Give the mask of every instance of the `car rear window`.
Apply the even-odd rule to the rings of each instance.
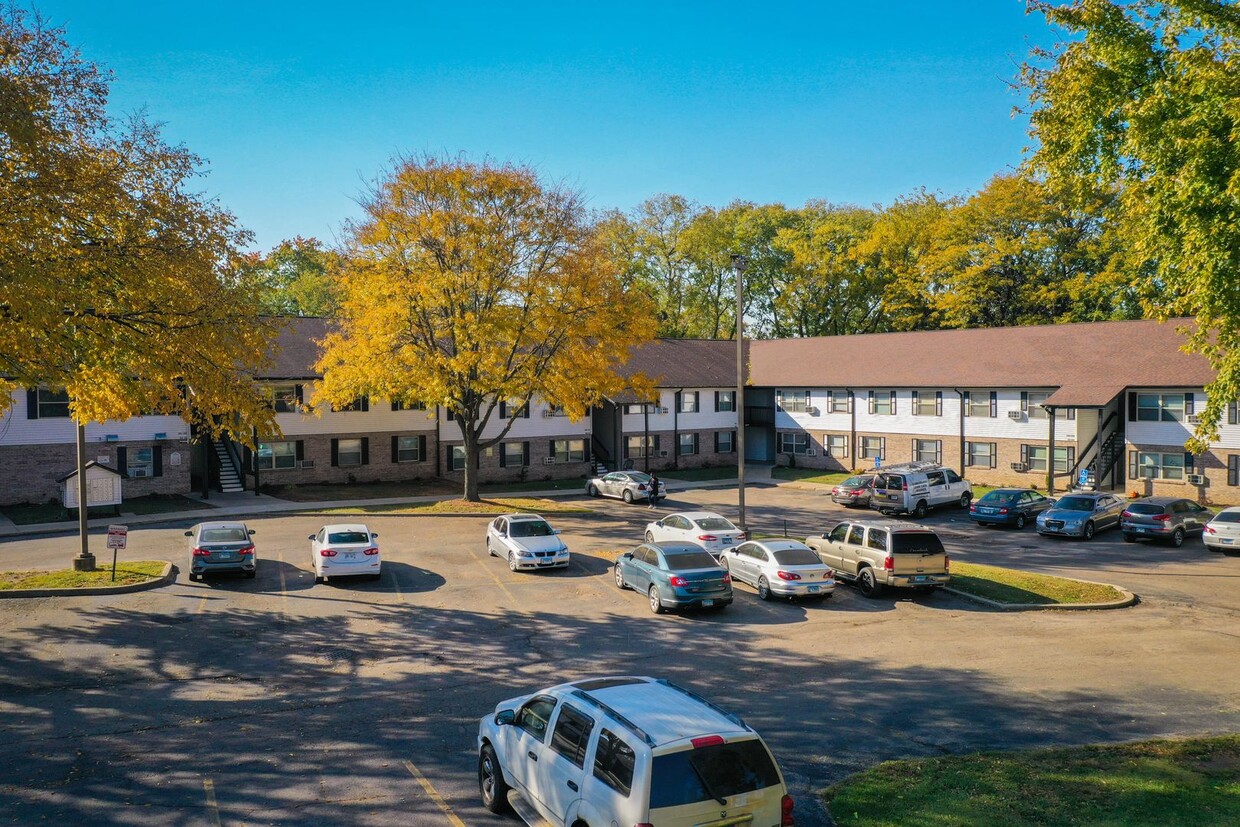
[[[783,565],[807,565],[818,564],[821,562],[816,553],[808,549],[794,548],[790,549],[778,550],[774,552],[775,561]]]
[[[1090,512],[1094,510],[1095,506],[1095,502],[1092,498],[1086,497],[1075,497],[1069,496],[1061,499],[1057,502],[1055,507],[1057,510]]]
[[[857,476],[853,476],[844,481],[841,485],[844,487],[862,487],[869,484],[874,479],[871,477]]]
[[[243,528],[235,527],[237,528],[219,528],[203,529],[201,536],[201,542],[235,542],[248,540],[248,536],[246,532]]]
[[[332,544],[353,544],[368,543],[370,539],[369,535],[365,532],[351,531],[328,533],[328,542]]]
[[[1164,513],[1164,507],[1161,505],[1146,503],[1133,503],[1126,508],[1130,513],[1144,515],[1154,515]]]
[[[698,527],[704,530],[713,531],[729,531],[736,530],[736,527],[727,520],[719,517],[709,517],[696,520]]]
[[[939,554],[944,553],[944,548],[938,536],[931,532],[893,532],[891,543],[893,553],[900,554]]]
[[[885,489],[892,488],[902,488],[904,481],[903,477],[898,475],[890,475],[882,474],[876,477],[874,485],[877,488],[881,488]]]
[[[978,501],[984,504],[1010,504],[1016,501],[1019,495],[1015,493],[1007,492],[989,492]]]
[[[717,567],[715,559],[708,552],[703,551],[699,552],[688,552],[664,554],[669,570],[676,571]]]
[[[1240,523],[1240,512],[1224,512],[1216,515],[1211,521],[1221,523]]]
[[[650,810],[708,801],[718,797],[726,798],[779,784],[779,774],[769,754],[760,741],[751,739],[730,743],[718,744],[657,756],[652,760]]]
[[[553,531],[550,525],[544,521],[538,520],[525,520],[523,521],[513,521],[510,525],[510,536],[515,537],[528,537],[551,536]]]

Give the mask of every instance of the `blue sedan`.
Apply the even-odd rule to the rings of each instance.
[[[621,555],[615,563],[614,572],[616,585],[621,589],[631,588],[647,595],[651,610],[658,615],[669,608],[723,608],[733,602],[731,577],[708,552],[695,545],[669,543],[659,544],[647,543]]]
[[[1044,511],[1053,506],[1056,501],[1032,489],[1004,488],[991,491],[971,504],[969,517],[980,525],[998,525],[1013,526],[1020,529]]]

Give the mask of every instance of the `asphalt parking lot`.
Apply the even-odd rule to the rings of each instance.
[[[845,585],[829,601],[762,603],[743,585],[733,606],[719,613],[654,616],[640,595],[615,588],[608,567],[613,552],[635,545],[651,515],[700,506],[734,512],[734,489],[679,493],[655,512],[613,501],[593,501],[598,514],[551,517],[575,555],[568,571],[514,574],[484,550],[485,517],[375,516],[366,521],[381,536],[383,579],[313,585],[306,536],[327,520],[311,515],[250,519],[261,559],[258,577],[187,582],[183,524],[132,530],[127,559],[173,559],[183,570],[174,586],[127,595],[0,602],[0,823],[167,825],[431,825],[518,824],[481,809],[474,772],[477,719],[502,699],[560,681],[613,672],[669,677],[740,713],[765,736],[789,780],[800,826],[830,823],[812,791],[886,758],[1237,731],[1240,723],[1240,558],[1207,553],[1196,539],[1179,548],[1123,544],[1115,531],[1087,543],[1040,538],[1032,532],[975,528],[958,509],[931,516],[954,557],[1117,583],[1141,595],[1140,606],[1117,611],[998,613],[946,594],[862,597]],[[750,527],[799,536],[828,527],[845,514],[821,493],[783,486],[749,489]],[[78,542],[70,536],[0,543],[0,568],[66,565]]]

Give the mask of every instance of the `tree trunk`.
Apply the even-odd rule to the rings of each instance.
[[[478,473],[479,469],[478,452],[478,436],[476,428],[461,420],[461,427],[463,436],[465,456],[464,481],[464,499],[469,502],[480,502]]]

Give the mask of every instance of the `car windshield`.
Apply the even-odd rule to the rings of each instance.
[[[368,533],[359,531],[340,531],[328,533],[328,542],[332,544],[355,544],[368,543],[370,539]]]
[[[931,532],[893,532],[891,543],[893,553],[900,554],[942,554],[945,550],[938,536]]]
[[[850,487],[854,488],[866,486],[873,480],[873,477],[861,476],[853,476],[844,481],[841,485],[844,487]]]
[[[790,549],[778,550],[774,552],[775,561],[780,564],[789,566],[818,564],[821,562],[816,553],[807,548],[792,548]]]
[[[769,754],[759,740],[750,739],[738,742],[717,744],[653,757],[651,773],[650,809],[654,810],[708,801],[717,798],[729,798],[779,784],[779,775]]]
[[[705,568],[714,568],[718,566],[714,558],[708,553],[704,551],[690,551],[677,553],[665,553],[668,569],[674,571],[680,571]]]
[[[1225,512],[1217,514],[1213,519],[1212,522],[1225,523],[1240,523],[1240,512]]]
[[[733,531],[737,528],[727,520],[721,517],[707,517],[705,518],[698,518],[695,522],[700,529],[710,531]]]
[[[1164,513],[1164,506],[1150,503],[1133,503],[1126,508],[1131,514],[1148,515],[1155,515]]]
[[[979,503],[991,505],[1005,505],[1013,503],[1019,495],[1012,492],[1006,492],[992,491],[983,496],[979,501]]]
[[[515,521],[510,524],[510,535],[513,537],[533,537],[550,536],[554,533],[551,527],[547,522],[540,520],[525,520],[523,521]]]
[[[1068,496],[1059,500],[1055,507],[1056,510],[1067,511],[1079,511],[1086,512],[1093,511],[1095,507],[1095,502],[1092,498],[1086,497],[1078,497]]]
[[[245,529],[241,527],[228,527],[226,528],[208,528],[202,530],[201,537],[201,542],[236,542],[248,540],[248,535]]]

